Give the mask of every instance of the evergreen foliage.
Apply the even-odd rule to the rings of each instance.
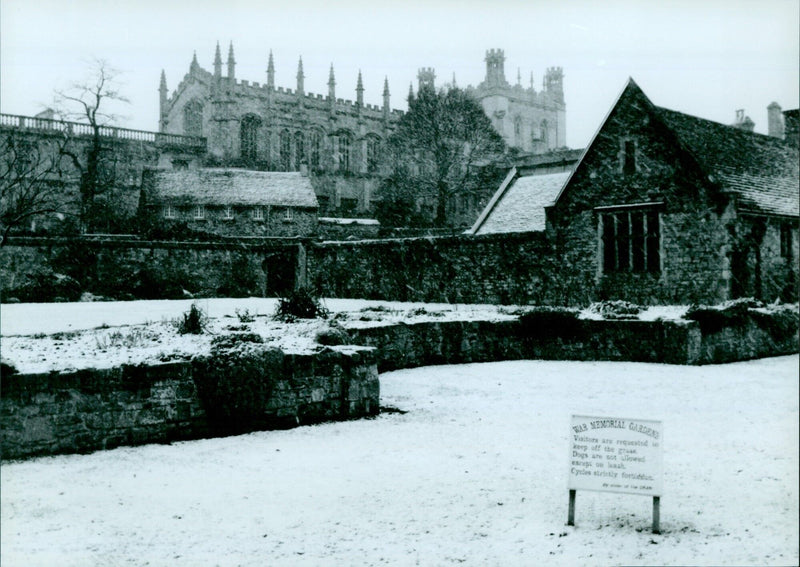
[[[502,138],[494,129],[479,102],[464,90],[454,87],[435,91],[432,87],[423,85],[416,97],[409,98],[409,110],[399,121],[395,131],[388,141],[392,174],[381,187],[381,202],[377,211],[378,219],[387,224],[395,222],[421,222],[420,216],[437,226],[444,227],[447,222],[447,207],[449,199],[458,194],[464,195],[477,190],[480,168],[505,151],[505,144]]]

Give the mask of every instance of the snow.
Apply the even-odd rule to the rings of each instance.
[[[255,566],[476,565],[798,565],[798,356],[788,356],[717,366],[688,367],[637,363],[522,361],[411,369],[381,375],[382,404],[406,411],[371,419],[189,442],[118,449],[86,455],[58,456],[2,465],[0,480],[0,562],[4,567],[48,565]],[[664,421],[664,494],[661,500],[661,535],[651,534],[651,499],[640,496],[578,491],[575,527],[566,527],[569,424],[570,414],[621,416]]]
[[[186,358],[208,352],[213,337],[233,328],[259,334],[268,346],[277,347],[287,353],[307,353],[322,348],[315,340],[315,334],[332,323],[322,320],[299,320],[290,326],[272,319],[277,306],[277,299],[248,298],[240,299],[162,300],[123,302],[99,302],[2,305],[0,309],[0,355],[21,373],[36,373],[94,368],[109,368],[121,365]],[[397,323],[450,320],[494,320],[515,318],[507,309],[491,305],[453,305],[329,299],[322,301],[337,323],[349,328],[359,328]],[[199,335],[179,334],[174,322],[190,309],[194,302],[209,316],[207,332]],[[239,319],[245,313],[255,320],[244,324]]]

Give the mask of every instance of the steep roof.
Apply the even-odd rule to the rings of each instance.
[[[740,196],[740,207],[745,210],[770,214],[798,216],[800,212],[800,169],[798,150],[779,138],[750,132],[663,108],[657,107],[657,112],[668,127],[673,130],[683,145],[714,180],[726,189],[737,192]]]
[[[486,234],[516,232],[544,231],[546,226],[545,207],[552,204],[572,172],[564,172],[520,177],[516,176],[516,171],[512,169],[512,174],[507,177],[470,231],[471,234]]]
[[[318,204],[314,191],[308,177],[294,172],[267,172],[237,169],[208,168],[202,169],[167,170],[146,170],[143,184],[148,196],[146,201],[151,204],[198,205],[281,206],[316,208]]]
[[[798,149],[785,141],[777,138],[754,133],[653,105],[633,79],[629,78],[628,82],[606,115],[573,171],[573,176],[581,169],[586,156],[590,154],[595,141],[616,109],[621,104],[641,104],[675,134],[679,146],[688,153],[701,169],[724,190],[729,190],[739,194],[739,210],[759,213],[792,216],[800,216],[800,173],[798,169]],[[558,202],[571,185],[568,179],[554,201]]]

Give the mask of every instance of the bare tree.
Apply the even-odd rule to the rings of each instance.
[[[436,91],[430,85],[423,85],[415,98],[409,98],[409,110],[400,120],[389,142],[395,181],[402,181],[405,189],[398,187],[398,183],[384,187],[386,196],[394,194],[411,195],[435,203],[435,225],[442,227],[447,223],[447,204],[450,197],[475,191],[480,167],[503,153],[505,146],[502,138],[494,129],[479,103],[464,90],[454,87]]]
[[[68,175],[62,165],[63,157],[62,153],[70,138],[63,132],[57,133],[50,137],[43,139],[8,129],[0,134],[0,247],[4,244],[9,234],[26,226],[35,219],[49,213],[63,215],[70,209],[69,204],[66,200],[63,188]]]
[[[83,230],[90,229],[97,219],[92,218],[97,197],[112,190],[116,184],[117,156],[114,145],[104,134],[104,129],[117,123],[121,117],[108,108],[116,103],[129,103],[128,99],[121,93],[119,81],[119,72],[110,66],[105,60],[97,59],[92,64],[86,79],[72,84],[68,89],[56,91],[56,110],[61,119],[87,123],[90,129],[90,139],[85,151],[80,151],[83,145],[73,144],[62,148],[62,154],[71,160],[72,164],[80,174],[80,192],[81,198],[80,217]]]

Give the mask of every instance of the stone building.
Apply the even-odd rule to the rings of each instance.
[[[561,67],[552,67],[547,69],[543,78],[542,90],[537,92],[534,87],[534,78],[531,72],[529,88],[522,87],[520,71],[518,69],[516,85],[509,84],[505,76],[505,57],[503,49],[490,49],[485,53],[486,75],[484,81],[475,87],[466,87],[481,103],[487,115],[508,146],[527,152],[539,154],[558,148],[566,147],[566,110],[563,85],[563,71]]]
[[[105,204],[105,210],[116,219],[95,218],[92,229],[107,232],[130,227],[113,225],[117,221],[126,222],[136,216],[142,172],[145,167],[167,166],[174,162],[198,165],[205,154],[205,140],[197,137],[151,132],[106,126],[99,127],[97,138],[90,124],[53,119],[53,111],[46,111],[35,117],[0,114],[0,174],[2,185],[2,212],[8,211],[9,199],[22,198],[30,201],[30,206],[46,211],[26,218],[24,225],[18,226],[16,232],[57,232],[77,226],[81,208],[80,181],[86,167],[88,153],[94,144],[98,146],[101,157],[98,163],[105,185],[97,200]]]
[[[778,137],[755,133],[654,106],[631,78],[574,169],[546,211],[548,237],[557,245],[564,269],[575,274],[576,285],[593,290],[596,298],[619,297],[644,303],[713,302],[749,295],[771,301],[777,298],[798,300],[798,228],[800,216],[800,169],[797,146]]]
[[[194,56],[188,72],[169,96],[163,71],[160,86],[160,114],[159,131],[207,138],[208,164],[274,171],[292,172],[307,168],[323,214],[346,216],[364,214],[370,210],[380,179],[382,144],[391,133],[393,125],[402,113],[391,109],[388,81],[384,79],[382,107],[364,103],[364,82],[359,72],[355,101],[337,98],[335,71],[331,64],[327,95],[305,92],[302,58],[298,61],[295,90],[275,85],[275,65],[270,51],[265,84],[236,78],[234,48],[230,45],[224,75],[220,50],[217,44],[212,72],[202,68]]]
[[[381,107],[364,103],[364,83],[359,72],[354,101],[337,98],[335,73],[331,65],[326,95],[305,92],[302,58],[298,61],[295,89],[275,86],[275,65],[271,51],[267,62],[266,83],[237,79],[233,44],[229,46],[224,72],[222,55],[217,44],[212,72],[201,67],[195,55],[185,76],[170,95],[163,72],[161,78],[159,132],[206,137],[208,152],[207,165],[240,167],[273,171],[299,171],[306,165],[320,205],[320,214],[327,216],[357,217],[371,214],[382,175],[387,172],[381,149],[403,112],[391,109],[388,81],[384,78]],[[565,146],[565,108],[561,68],[548,69],[543,80],[543,89],[537,92],[532,85],[525,89],[518,83],[513,86],[506,81],[503,68],[505,57],[502,50],[488,50],[486,56],[486,79],[476,87],[466,87],[481,103],[494,126],[509,145],[525,152],[540,153]],[[421,68],[418,74],[418,83],[434,85],[435,73],[432,68]]]
[[[195,169],[146,170],[143,177],[141,207],[146,221],[162,226],[184,227],[196,233],[242,237],[289,237],[314,235],[317,230],[317,200],[308,177],[298,172],[268,172],[236,169],[202,168]]]

